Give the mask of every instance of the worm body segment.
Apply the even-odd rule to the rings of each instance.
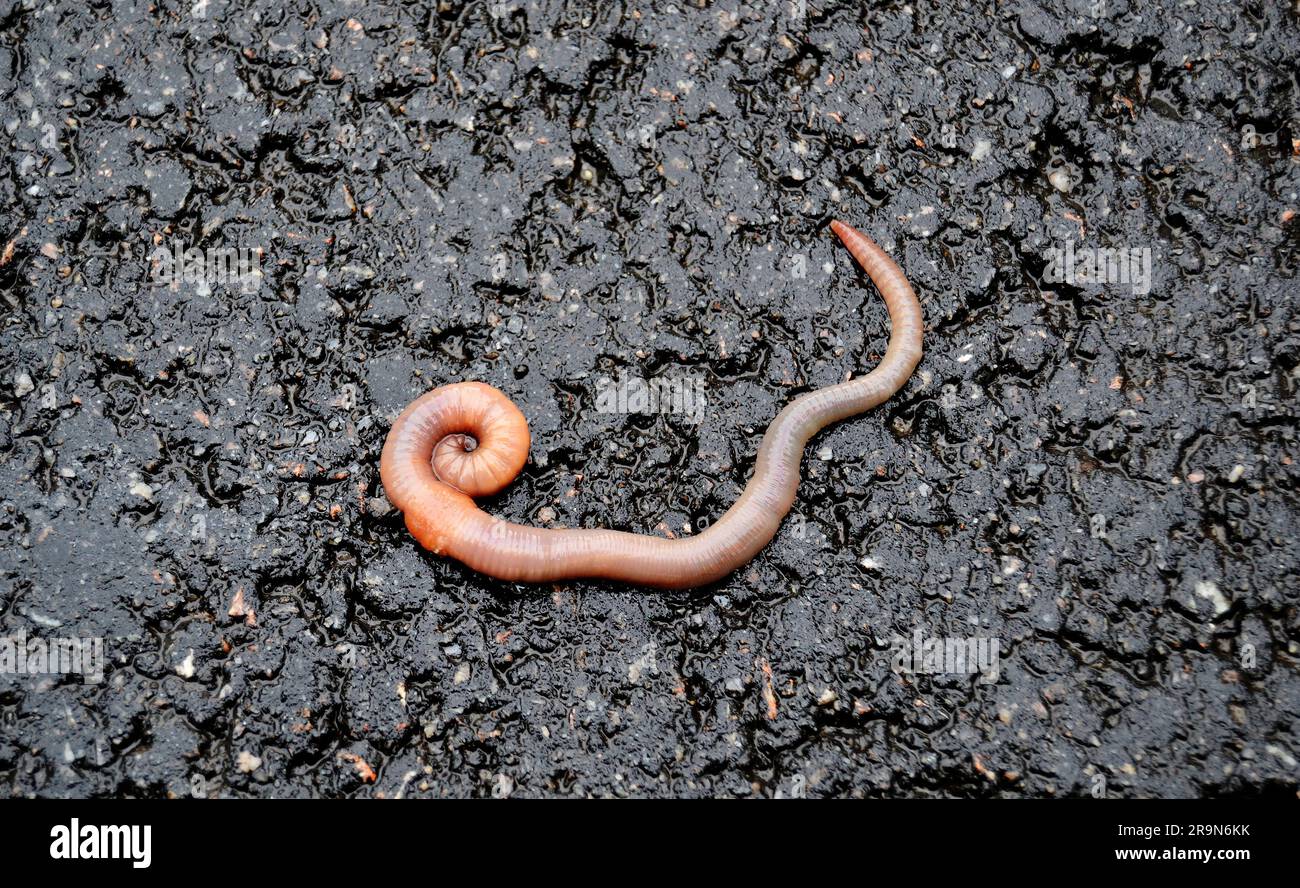
[[[472,498],[496,494],[514,478],[527,460],[530,438],[525,417],[501,391],[480,382],[462,382],[433,389],[410,404],[392,425],[381,456],[381,480],[391,502],[404,513],[407,528],[420,544],[436,554],[451,556],[477,571],[507,581],[540,582],[585,578],[601,578],[660,588],[689,588],[714,582],[751,560],[773,537],[796,497],[802,453],[808,440],[826,426],[880,404],[904,386],[922,356],[922,308],[901,269],[873,240],[838,220],[830,226],[883,295],[891,320],[891,336],[882,362],[868,375],[804,394],[787,405],[769,426],[759,448],[753,475],[735,504],[716,522],[698,535],[675,540],[605,529],[546,529],[507,523],[480,510]]]

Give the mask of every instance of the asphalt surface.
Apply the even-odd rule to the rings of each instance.
[[[0,779],[8,796],[1295,796],[1300,782],[1296,388],[1300,380],[1300,321],[1296,307],[1300,29],[1294,3],[557,3],[55,3],[0,1],[0,450],[0,636],[103,640],[103,681],[74,674],[0,674]],[[890,402],[813,440],[793,515],[754,563],[713,588],[667,594],[583,581],[539,588],[498,583],[419,550],[382,494],[377,463],[388,425],[406,403],[436,384],[474,378],[502,388],[530,419],[533,451],[521,478],[484,508],[518,522],[687,535],[724,512],[744,484],[765,425],[794,395],[870,370],[888,339],[880,298],[828,233],[838,217],[874,236],[906,269],[927,313],[926,355],[912,382]],[[604,379],[686,379],[706,400],[700,412],[612,413],[596,405]],[[256,251],[240,281],[166,281],[166,254],[174,249]],[[918,636],[982,644],[994,668],[933,673],[897,651]],[[1075,261],[1100,247],[1147,259],[1100,280],[1057,274],[1067,246]]]

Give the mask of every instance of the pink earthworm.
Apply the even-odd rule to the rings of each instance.
[[[463,382],[436,387],[410,404],[393,423],[381,456],[381,482],[391,502],[404,513],[407,529],[425,549],[457,559],[474,570],[505,581],[544,582],[597,577],[650,587],[690,589],[717,581],[751,560],[772,539],[796,498],[802,453],[810,438],[828,425],[863,412],[887,400],[906,383],[922,356],[923,317],[917,297],[899,266],[869,238],[839,220],[830,227],[875,284],[887,306],[891,321],[889,344],[881,363],[865,376],[805,393],[786,405],[768,427],[758,451],[752,477],[736,502],[721,518],[697,535],[671,539],[607,529],[540,528],[510,523],[481,511],[472,498],[493,495],[512,481],[527,460],[531,438],[524,415],[500,390],[480,382]]]

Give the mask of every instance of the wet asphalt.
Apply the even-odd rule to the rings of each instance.
[[[236,3],[0,3],[0,483],[0,634],[10,644],[80,638],[102,642],[102,675],[0,673],[0,787],[10,796],[1295,796],[1300,782],[1300,610],[1297,261],[1300,170],[1300,26],[1294,4],[1084,2],[910,3],[751,2]],[[824,432],[808,447],[797,504],[775,540],[747,567],[708,589],[668,594],[585,581],[536,588],[496,582],[417,549],[382,492],[377,463],[388,424],[408,401],[441,382],[480,379],[506,391],[531,422],[532,456],[519,480],[483,507],[516,522],[683,535],[699,531],[735,501],[768,421],[795,395],[870,370],[888,341],[884,305],[827,229],[839,217],[875,237],[907,271],[927,314],[926,355],[913,380],[888,404]],[[636,412],[600,400],[610,381],[670,381],[694,399]],[[977,662],[923,656],[948,638]]]

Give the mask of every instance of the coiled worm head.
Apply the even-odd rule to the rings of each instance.
[[[528,425],[521,411],[500,390],[475,383],[461,383],[465,388],[450,387],[458,397],[459,406],[449,418],[449,432],[436,443],[431,457],[434,475],[441,481],[471,497],[491,496],[506,487],[520,472],[528,456],[530,441]]]

